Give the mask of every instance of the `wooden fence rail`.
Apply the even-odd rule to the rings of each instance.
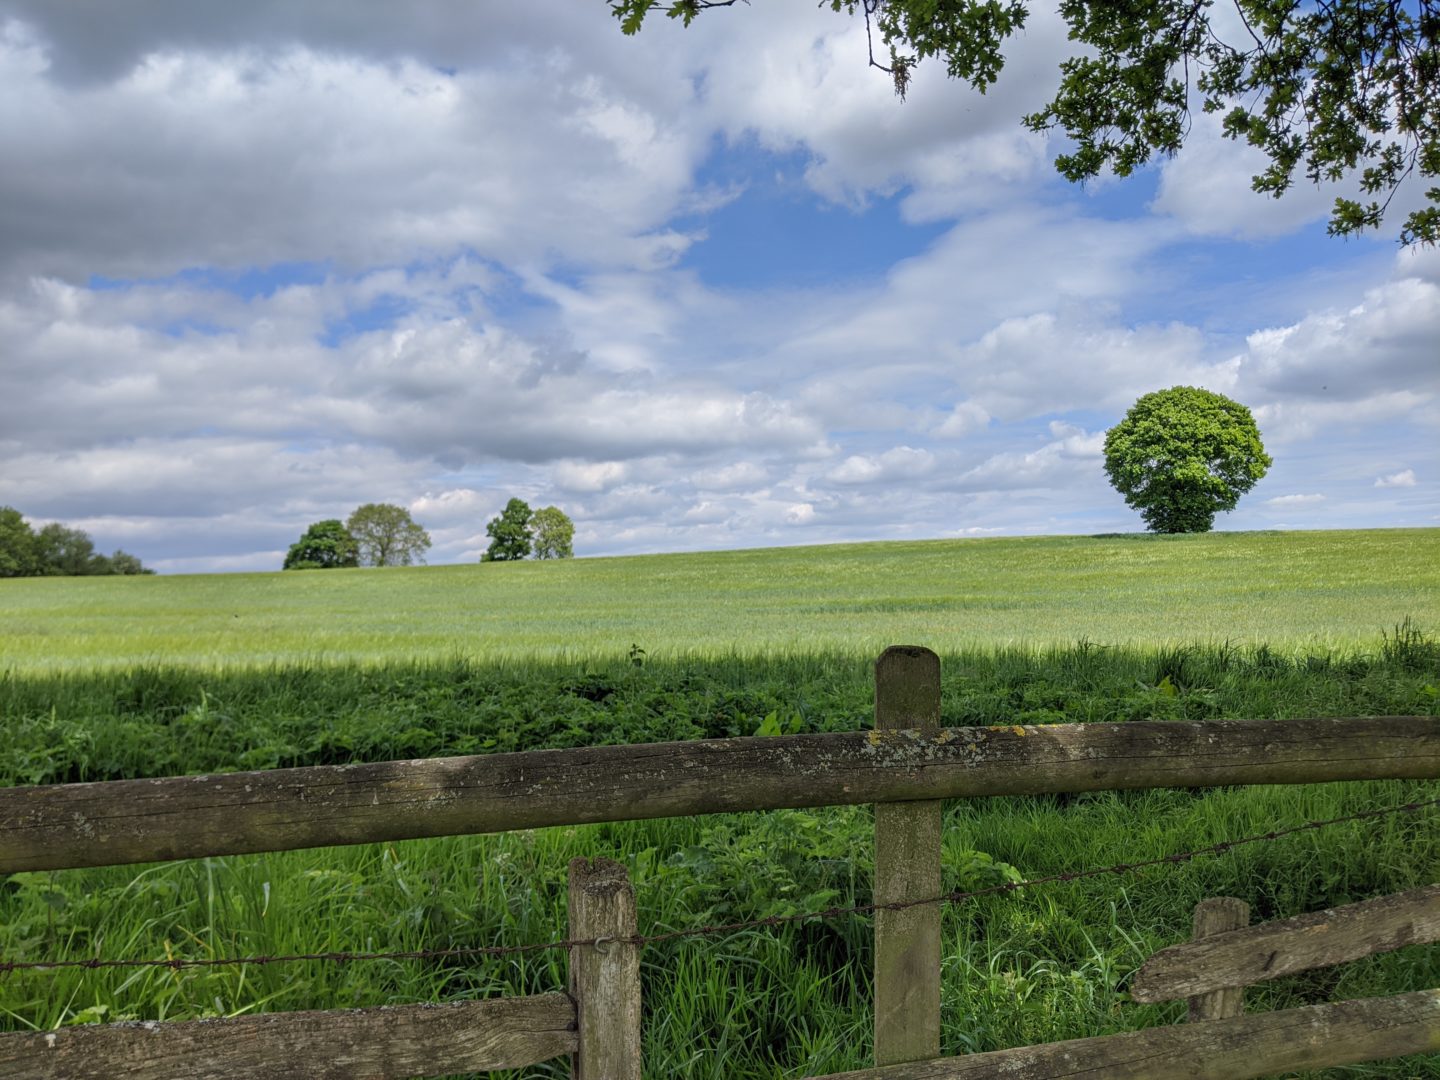
[[[1160,951],[1148,959],[1133,979],[1130,992],[1135,1001],[1151,1003],[1249,985],[1408,946],[1440,941],[1440,885],[1429,885],[1406,892],[1212,935]]]
[[[524,1067],[577,1050],[576,1006],[566,994],[554,994],[442,1004],[267,1014],[241,1018],[170,1022],[129,1022],[65,1027],[49,1032],[0,1034],[0,1075],[12,1080],[268,1080],[286,1075],[329,1080],[392,1080]]]
[[[1389,997],[1350,1001],[1097,1037],[835,1074],[814,1080],[983,1080],[1069,1080],[1091,1076],[1108,1080],[1243,1080],[1308,1069],[1326,1068],[1434,1051],[1440,1048],[1440,990],[1426,990]]]
[[[1440,721],[1419,716],[945,728],[928,735],[906,730],[815,734],[599,747],[209,775],[0,789],[0,873],[106,865],[735,811],[1115,789],[1431,778],[1440,776]]]
[[[0,1077],[10,1080],[271,1080],[285,1075],[325,1080],[395,1080],[527,1067],[569,1053],[576,1080],[641,1080],[639,948],[618,942],[610,946],[578,946],[570,951],[569,992],[463,1002],[360,1009],[279,1013],[240,1018],[171,1022],[129,1022],[68,1027],[46,1032],[0,1034]],[[576,859],[568,867],[571,938],[630,937],[636,933],[634,896],[624,868],[613,861]]]
[[[1243,1080],[1293,1071],[1336,1067],[1440,1050],[1440,989],[1243,1016],[1243,987],[1260,981],[1440,939],[1440,886],[1428,886],[1392,896],[1248,927],[1248,905],[1231,897],[1210,898],[1195,907],[1193,941],[1154,953],[1132,982],[1132,996],[1143,1003],[1190,997],[1190,1019],[1195,1023],[948,1058],[934,1058],[816,1078],[820,1080],[968,1080],[1004,1075],[1009,1080],[1071,1080],[1078,1076],[1102,1076],[1109,1080]]]

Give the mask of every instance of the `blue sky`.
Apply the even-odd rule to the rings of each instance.
[[[1399,250],[1392,233],[1342,242],[1324,235],[1331,192],[1302,188],[1278,202],[1249,192],[1256,159],[1200,116],[1185,151],[1128,179],[1069,186],[1050,164],[1063,147],[1018,123],[1044,99],[1068,44],[1055,18],[1037,11],[997,85],[984,98],[923,68],[904,104],[864,61],[863,25],[809,5],[709,12],[687,32],[665,19],[625,39],[600,1],[457,7],[440,0],[332,5],[0,1],[0,452],[0,500],[37,521],[62,520],[167,572],[274,569],[307,524],[378,500],[406,505],[435,540],[431,562],[474,561],[485,547],[484,525],[513,494],[571,514],[581,556],[892,538],[1129,531],[1142,526],[1103,479],[1100,441],[1138,395],[1176,384],[1203,385],[1251,406],[1276,464],[1221,529],[1435,526],[1440,520],[1440,252]]]

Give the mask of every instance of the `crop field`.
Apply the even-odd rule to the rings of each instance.
[[[888,643],[927,644],[942,655],[942,721],[950,725],[1387,714],[1440,716],[1440,529],[1362,532],[1027,539],[886,544],[529,564],[288,574],[0,581],[0,783],[24,785],[595,744],[863,728],[871,723],[873,658]],[[0,956],[7,960],[184,957],[429,949],[542,942],[565,936],[565,865],[573,856],[610,856],[629,866],[642,934],[869,901],[871,812],[854,807],[676,819],[13,876],[0,880]],[[1262,842],[1183,864],[987,897],[945,909],[943,1052],[960,1053],[1133,1029],[1182,1019],[1184,1005],[1139,1006],[1125,994],[1129,976],[1150,952],[1188,937],[1192,904],[1214,894],[1247,899],[1257,922],[1440,881],[1440,810],[1432,809]],[[647,1076],[751,1080],[807,1077],[869,1064],[871,920],[852,917],[652,945],[642,955]],[[1150,857],[1439,794],[1437,782],[1362,783],[961,800],[946,806],[944,888],[967,888]],[[553,952],[461,961],[309,962],[221,968],[18,971],[0,977],[0,1029],[27,1030],[128,1018],[168,1019],[457,999],[562,989],[565,956]],[[1253,1010],[1440,987],[1440,947],[1418,947],[1266,984],[1247,993]],[[1309,1076],[1413,1078],[1440,1075],[1436,1061],[1414,1058]],[[512,1077],[567,1076],[563,1060]]]
[[[481,660],[619,656],[635,644],[655,656],[754,656],[835,651],[868,657],[901,640],[923,643],[938,651],[1091,642],[1145,647],[1220,642],[1281,648],[1352,646],[1408,616],[1427,626],[1440,621],[1440,529],[1292,533],[1216,533],[1192,536],[1047,537],[845,545],[604,559],[372,570],[161,577],[5,580],[0,606],[3,667],[18,672],[147,663],[215,666],[465,657]]]

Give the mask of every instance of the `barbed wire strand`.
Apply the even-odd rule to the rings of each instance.
[[[916,900],[862,904],[668,931],[649,935],[571,939],[506,946],[475,946],[440,949],[375,952],[324,952],[201,959],[176,957],[121,960],[78,960],[0,961],[0,975],[25,970],[136,968],[206,968],[313,961],[342,963],[390,960],[436,960],[513,955],[582,947],[603,947],[611,943],[641,946],[688,938],[716,936],[815,920],[826,921],[883,910],[899,911],[922,906],[948,904],[1050,884],[1070,882],[1109,875],[1123,875],[1158,866],[1180,864],[1200,857],[1224,854],[1236,848],[1347,823],[1373,820],[1440,805],[1440,797],[1360,812],[1225,841],[1152,859],[1064,872],[967,891],[956,890]]]

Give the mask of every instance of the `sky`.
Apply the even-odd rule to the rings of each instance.
[[[1440,251],[1399,247],[1399,220],[1421,193],[1402,190],[1383,233],[1344,241],[1324,235],[1332,191],[1301,186],[1279,201],[1250,192],[1258,157],[1199,115],[1184,150],[1129,177],[1071,186],[1052,168],[1063,139],[1026,132],[1019,120],[1052,93],[1068,46],[1058,18],[1037,8],[985,96],[922,65],[904,102],[867,62],[863,22],[807,4],[767,2],[707,12],[688,30],[660,16],[627,39],[601,0],[487,2],[359,0],[0,0],[0,500],[36,523],[59,520],[166,573],[276,569],[307,525],[376,501],[404,505],[433,538],[430,563],[474,562],[486,548],[485,524],[514,496],[570,514],[579,556],[875,540],[1138,531],[1144,527],[1103,475],[1102,438],[1141,394],[1175,385],[1205,386],[1251,408],[1275,465],[1217,528],[1236,530],[1440,525]]]

